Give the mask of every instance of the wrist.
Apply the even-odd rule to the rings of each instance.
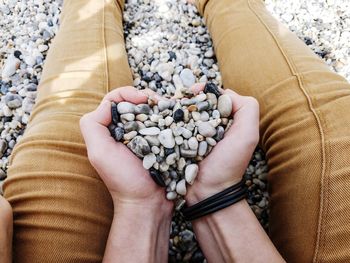
[[[230,180],[226,182],[222,183],[209,184],[201,182],[198,179],[195,184],[188,188],[187,194],[185,198],[186,198],[186,202],[188,206],[191,206],[203,200],[216,194],[241,181],[242,179],[243,178],[239,178],[231,180]]]
[[[171,221],[173,208],[173,203],[167,200],[163,196],[163,200],[159,199],[141,200],[117,199],[113,199],[114,207],[114,216],[120,217],[121,216],[140,218],[142,220],[148,220],[146,219],[161,221]]]

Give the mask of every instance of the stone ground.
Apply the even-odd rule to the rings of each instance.
[[[124,24],[127,50],[136,88],[150,87],[160,93],[172,93],[176,87],[172,77],[186,68],[191,69],[196,81],[203,82],[209,80],[221,86],[221,76],[213,51],[211,39],[203,22],[193,6],[188,6],[184,0],[128,0],[124,14]],[[43,64],[52,39],[58,30],[62,0],[0,0],[0,160],[0,193],[3,181],[6,177],[8,159],[16,143],[22,136],[35,101],[37,85],[40,80]],[[350,2],[331,0],[288,0],[284,1],[266,0],[266,5],[273,15],[289,27],[294,32],[335,71],[350,80]],[[268,230],[268,211],[267,176],[268,168],[262,151],[257,149],[246,172],[249,186],[249,202],[264,228]],[[169,254],[169,262],[206,262],[197,244],[190,224],[184,221],[179,214],[175,214],[172,225]],[[166,74],[159,79],[154,73],[157,63],[166,61],[175,57],[171,74]]]

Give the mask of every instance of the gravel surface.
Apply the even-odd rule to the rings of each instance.
[[[211,40],[206,28],[194,7],[186,4],[184,0],[129,0],[124,13],[126,44],[134,78],[134,85],[139,88],[148,87],[162,94],[174,94],[178,85],[189,85],[195,81],[203,82],[210,81],[221,87],[221,76],[213,52]],[[35,101],[37,84],[40,79],[43,64],[52,38],[58,29],[62,0],[55,1],[47,0],[0,0],[0,168],[0,193],[3,180],[6,176],[8,158],[16,142],[21,138]],[[350,80],[350,5],[350,1],[318,0],[281,1],[266,0],[267,8],[294,32],[335,71]],[[249,188],[249,202],[264,228],[268,229],[268,199],[266,178],[268,170],[263,152],[257,149],[246,172]],[[190,223],[184,221],[180,214],[175,213],[172,224],[169,254],[169,262],[204,262],[205,260],[195,240]],[[168,64],[160,68],[159,64]]]

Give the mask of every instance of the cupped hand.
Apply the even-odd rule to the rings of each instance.
[[[150,176],[149,171],[144,168],[140,159],[133,153],[121,142],[117,142],[111,137],[108,126],[111,122],[111,101],[117,102],[126,101],[136,104],[146,103],[150,95],[156,100],[156,94],[149,90],[140,91],[132,87],[122,87],[112,91],[106,95],[97,109],[84,115],[80,121],[80,126],[87,148],[89,161],[98,173],[110,192],[115,205],[122,203],[135,205],[136,204],[146,205],[150,204],[161,205],[172,207],[172,202],[167,201],[165,198],[164,188],[157,186]]]
[[[242,179],[244,173],[259,140],[259,106],[257,100],[252,97],[242,96],[229,89],[221,91],[225,94],[229,95],[232,101],[233,107],[232,115],[234,119],[232,125],[225,133],[224,137],[213,149],[206,158],[199,163],[199,172],[195,182],[188,190],[186,198],[189,205],[193,204],[221,191],[238,182]],[[198,85],[194,88],[194,92],[197,92],[203,88],[203,85]]]

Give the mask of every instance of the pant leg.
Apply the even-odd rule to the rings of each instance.
[[[344,78],[330,71],[326,64],[316,56],[292,33],[268,13],[262,1],[258,0],[197,0],[197,7],[205,19],[212,37],[225,88],[230,88],[242,94],[257,97],[261,108],[261,143],[266,153],[269,167],[270,217],[270,236],[281,253],[288,262],[348,262],[350,258],[350,189],[350,117],[348,111],[350,107],[350,85]]]
[[[123,0],[64,0],[60,30],[54,40],[47,57],[38,91],[37,101],[23,138],[16,146],[12,154],[7,179],[4,185],[4,195],[11,203],[14,213],[14,245],[13,256],[14,262],[28,263],[45,262],[101,262],[112,218],[113,208],[110,196],[103,183],[88,161],[85,146],[79,128],[79,119],[85,113],[95,109],[106,92],[117,87],[132,84],[132,78],[125,51],[122,24],[122,16]]]

